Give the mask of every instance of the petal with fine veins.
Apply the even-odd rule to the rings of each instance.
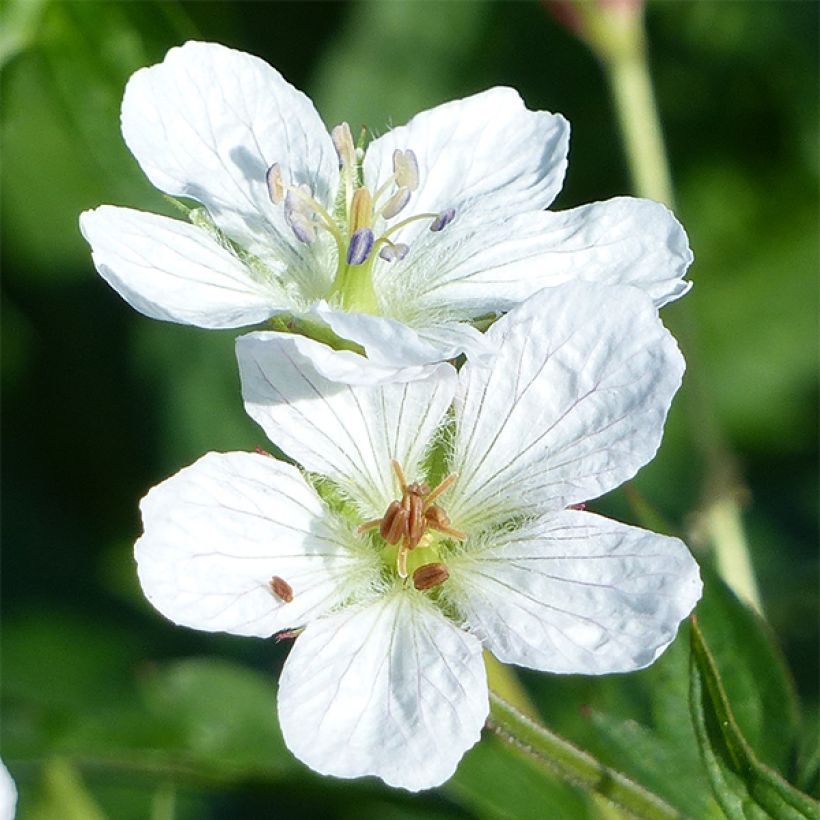
[[[414,116],[405,126],[394,128],[372,142],[367,150],[364,162],[365,182],[374,189],[392,174],[394,150],[412,150],[417,158],[419,169],[419,187],[412,195],[408,212],[440,212],[454,207],[456,222],[465,215],[491,217],[503,212],[510,215],[548,207],[560,190],[565,173],[570,127],[562,116],[545,112],[527,110],[515,89],[497,87],[463,99],[449,102]],[[405,242],[427,228],[421,223],[413,223],[396,235]]]
[[[264,257],[273,245],[282,254],[305,254],[284,220],[284,212],[270,201],[266,175],[271,165],[278,162],[286,180],[296,185],[305,183],[321,203],[331,205],[338,182],[338,163],[332,141],[310,100],[288,83],[274,68],[255,56],[212,43],[190,42],[170,50],[162,63],[137,71],[128,81],[122,107],[122,128],[125,141],[152,183],[168,194],[193,198],[205,205],[219,227],[256,256]]]
[[[435,433],[451,403],[456,383],[456,371],[447,363],[429,367],[426,378],[401,384],[355,385],[333,382],[320,375],[312,359],[328,357],[328,347],[312,340],[274,332],[245,334],[236,341],[245,409],[262,427],[271,440],[307,469],[327,476],[343,488],[367,519],[381,517],[390,502],[401,494],[390,464],[393,458],[400,462],[409,481],[413,481]]]
[[[356,342],[364,347],[370,360],[379,365],[398,368],[428,364],[454,358],[464,353],[474,359],[486,360],[492,357],[493,347],[482,333],[466,323],[436,319],[434,313],[424,326],[416,328],[395,319],[376,315],[335,310],[321,301],[314,308],[313,313],[328,325],[340,337]],[[414,297],[409,293],[405,301],[409,303]]]
[[[147,597],[161,613],[176,623],[202,630],[265,637],[289,627],[301,626],[341,602],[356,589],[364,589],[378,577],[379,563],[353,536],[334,529],[333,520],[318,497],[294,467],[264,455],[245,453],[210,453],[151,490],[141,503],[144,533],[134,546],[140,581]],[[288,603],[272,592],[270,583],[275,576],[284,580],[293,590],[293,600]]]
[[[416,791],[440,785],[453,774],[463,753],[477,742],[489,709],[486,677],[480,643],[451,623],[417,592],[406,590],[394,592],[363,609],[347,609],[312,623],[296,641],[282,673],[278,702],[280,723],[287,748],[317,772],[345,778],[376,775],[389,785]]]
[[[696,563],[682,541],[629,526],[586,512],[564,511],[502,536],[482,549],[469,550],[449,561],[451,576],[449,599],[465,618],[465,625],[500,661],[557,673],[600,674],[631,671],[650,665],[674,638],[681,620],[689,614],[700,597],[702,587]]]
[[[653,457],[659,445],[668,408],[682,378],[684,362],[673,338],[664,328],[649,297],[634,288],[581,283],[572,283],[542,290],[494,324],[486,334],[499,348],[491,368],[478,368],[468,361],[459,375],[459,391],[456,397],[456,435],[451,469],[460,475],[448,502],[448,512],[456,528],[464,530],[500,523],[511,516],[552,511],[598,496],[628,480]]]
[[[149,317],[207,328],[232,328],[260,323],[288,305],[286,295],[272,283],[264,283],[243,263],[204,230],[188,223],[158,215],[115,206],[101,206],[95,210],[83,212],[80,219],[81,232],[91,246],[94,263],[101,276],[133,307]]]
[[[572,281],[632,285],[646,292],[658,307],[685,294],[692,284],[682,279],[693,259],[684,229],[665,206],[648,200],[622,197],[561,212],[535,212],[507,218],[455,224],[439,237],[416,241],[413,254],[394,266],[395,281],[412,280],[417,288],[416,304],[433,312],[445,306],[453,315],[468,317],[511,308],[542,288]]]

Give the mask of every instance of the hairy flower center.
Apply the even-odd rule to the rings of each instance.
[[[372,282],[372,268],[376,258],[391,262],[403,259],[409,253],[409,245],[390,239],[402,228],[415,221],[430,221],[429,230],[439,232],[455,218],[455,211],[451,207],[439,213],[419,213],[386,227],[386,222],[403,211],[420,182],[418,164],[414,151],[396,149],[393,153],[393,173],[373,192],[362,184],[361,158],[364,152],[354,146],[349,124],[343,122],[330,132],[340,161],[341,179],[336,208],[332,216],[315,198],[307,184],[294,185],[284,179],[280,165],[275,162],[267,171],[268,192],[274,205],[284,204],[285,219],[299,241],[311,245],[321,229],[332,235],[338,250],[338,264],[336,274],[328,296],[337,297],[345,308],[374,313],[378,312],[378,304]],[[378,237],[373,231],[377,224],[384,226]]]
[[[444,478],[432,491],[426,483],[407,483],[403,470],[397,461],[391,462],[402,492],[402,499],[392,501],[381,518],[366,522],[358,528],[359,533],[378,528],[380,536],[390,545],[398,545],[396,564],[397,574],[403,579],[408,577],[408,555],[430,540],[428,531],[433,530],[459,540],[465,540],[466,534],[450,526],[449,518],[444,510],[433,502],[445,492],[458,477],[453,473]],[[449,577],[446,566],[437,561],[420,564],[413,573],[414,586],[419,589],[427,589],[440,584]]]

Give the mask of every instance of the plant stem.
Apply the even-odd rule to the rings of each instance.
[[[610,86],[634,191],[639,195],[674,207],[674,192],[648,63],[642,4],[637,2],[605,4],[585,1],[577,3],[582,15],[581,34],[601,61]],[[691,303],[679,307],[680,322],[676,328],[690,365],[687,380],[687,388],[694,442],[705,461],[704,501],[698,515],[699,523],[715,553],[718,571],[737,595],[762,615],[762,605],[742,521],[741,502],[747,495],[734,459],[721,434],[713,405],[703,380]]]
[[[560,777],[608,800],[636,817],[652,820],[682,817],[679,813],[660,798],[618,772],[606,766],[525,715],[494,692],[491,692],[489,726],[499,737],[511,744],[536,763],[547,768]]]

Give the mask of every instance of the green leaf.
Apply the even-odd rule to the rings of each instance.
[[[44,768],[42,793],[27,816],[32,820],[106,820],[106,816],[84,785],[78,773],[65,759],[53,759]]]
[[[820,805],[806,795],[798,791],[773,770],[759,761],[737,724],[717,667],[696,619],[691,624],[690,699],[692,719],[703,759],[714,794],[725,814],[732,820],[752,820],[769,817],[782,818],[814,818],[820,815]]]

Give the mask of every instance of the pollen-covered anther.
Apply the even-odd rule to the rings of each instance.
[[[414,586],[417,590],[422,591],[430,589],[443,584],[449,577],[449,571],[443,563],[437,562],[421,565],[414,572],[412,577]]]
[[[269,168],[266,174],[266,182],[270,198],[273,203],[277,205],[281,204],[284,199],[286,191],[282,176],[281,167],[278,163],[274,163]]]
[[[401,544],[397,556],[397,572],[402,579],[407,577],[407,553],[418,547],[428,529],[436,530],[459,540],[465,540],[466,534],[450,526],[449,518],[443,510],[432,502],[447,490],[457,478],[456,474],[450,474],[431,491],[428,485],[423,483],[407,483],[402,467],[393,459],[391,463],[403,494],[400,500],[395,500],[390,503],[383,517],[365,523],[359,526],[357,531],[361,533],[378,527],[381,537],[391,545]]]
[[[294,597],[293,588],[284,579],[279,576],[273,576],[269,582],[269,586],[274,595],[284,603],[289,603],[293,601]]]

